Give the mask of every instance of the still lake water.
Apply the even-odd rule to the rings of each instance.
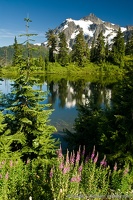
[[[77,108],[78,104],[85,104],[86,99],[89,99],[86,97],[90,97],[93,95],[95,100],[95,104],[99,105],[102,107],[109,105],[111,100],[112,91],[109,86],[101,84],[99,81],[91,82],[85,80],[81,78],[77,80],[70,81],[64,78],[61,78],[57,81],[53,81],[46,80],[48,81],[43,81],[40,86],[34,86],[34,89],[40,89],[44,91],[48,92],[48,94],[44,102],[45,103],[51,104],[51,108],[55,110],[53,112],[50,118],[51,122],[49,122],[57,128],[57,133],[54,133],[55,137],[60,138],[62,142],[63,129],[68,128],[66,129],[72,130],[75,118],[76,118],[78,113]],[[10,93],[11,89],[11,83],[13,83],[14,82],[9,79],[4,79],[0,81],[0,91],[1,91],[6,94]]]

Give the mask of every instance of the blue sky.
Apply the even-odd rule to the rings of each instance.
[[[31,20],[29,32],[39,34],[34,38],[36,43],[40,43],[45,41],[45,34],[48,29],[53,29],[60,25],[66,18],[79,19],[92,13],[93,13],[102,20],[111,22],[120,25],[120,26],[133,25],[133,0],[0,0],[0,46],[6,46],[14,44],[14,37],[16,36],[19,43],[20,43],[26,39],[17,36],[21,34],[25,33],[26,30],[24,18],[29,15]]]

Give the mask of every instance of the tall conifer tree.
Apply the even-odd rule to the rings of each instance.
[[[113,42],[112,51],[111,55],[112,53],[112,59],[115,65],[116,64],[120,66],[124,66],[124,62],[125,48],[124,39],[123,32],[122,34],[120,27],[117,33],[116,37],[114,37]]]
[[[56,146],[55,141],[51,135],[57,130],[53,126],[49,124],[49,117],[52,111],[49,107],[49,105],[45,105],[41,103],[45,100],[46,94],[42,91],[33,89],[33,85],[37,82],[34,78],[30,77],[30,62],[26,62],[27,66],[23,65],[20,69],[18,78],[14,82],[12,86],[12,90],[10,95],[8,95],[7,101],[5,118],[4,123],[7,123],[6,131],[10,128],[10,132],[6,133],[6,137],[11,138],[9,148],[13,152],[17,152],[21,153],[21,157],[23,160],[32,159],[38,159],[42,161],[45,160],[51,159],[52,155],[54,155],[55,150]],[[27,37],[31,36],[31,34],[28,34]],[[29,59],[29,53],[28,56]],[[29,42],[29,37],[28,40]]]
[[[86,47],[86,43],[84,38],[83,31],[79,31],[81,32],[76,36],[75,43],[72,50],[72,60],[73,62],[77,62],[78,66],[84,67],[87,60]]]
[[[54,30],[50,29],[49,29],[47,33],[46,31],[46,37],[48,41],[48,44],[47,44],[49,48],[49,61],[51,62],[55,62],[55,57],[54,53],[56,50],[57,42],[57,38],[55,34],[54,35]]]
[[[60,38],[59,44],[59,48],[58,61],[62,66],[66,66],[68,63],[68,59],[69,61],[68,56],[68,50],[67,46],[66,37],[64,33],[65,32],[61,32],[59,35],[59,40]]]
[[[96,39],[95,52],[95,61],[99,63],[101,63],[105,61],[105,43],[104,38],[102,30],[98,36],[97,41]]]

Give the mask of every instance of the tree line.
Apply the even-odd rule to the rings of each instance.
[[[126,44],[125,45],[124,36],[120,28],[119,28],[116,35],[112,41],[112,45],[109,45],[108,41],[106,44],[105,39],[105,38],[103,34],[103,31],[100,32],[97,39],[93,39],[92,44],[90,50],[85,40],[83,33],[83,31],[80,31],[77,35],[75,39],[75,42],[73,46],[71,52],[68,48],[66,37],[64,32],[60,32],[58,36],[53,32],[55,31],[50,29],[47,33],[46,31],[47,42],[48,41],[47,45],[49,48],[49,61],[51,62],[55,62],[55,61],[59,62],[62,66],[66,66],[67,65],[71,62],[75,62],[78,66],[83,67],[90,62],[94,62],[98,64],[104,63],[105,62],[109,62],[114,64],[115,65],[124,66],[124,56],[127,55],[133,55],[133,33],[132,35],[128,40]]]

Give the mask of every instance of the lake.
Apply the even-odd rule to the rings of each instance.
[[[61,77],[57,79],[52,80],[47,77],[40,81],[42,83],[38,86],[34,85],[34,89],[40,89],[44,91],[48,92],[46,98],[44,102],[45,103],[51,104],[51,108],[55,110],[53,112],[50,118],[51,120],[51,124],[55,126],[57,129],[57,133],[53,134],[56,138],[60,138],[62,142],[64,142],[62,138],[63,133],[63,129],[68,128],[66,129],[72,130],[73,128],[74,121],[78,114],[77,108],[79,104],[85,104],[86,100],[93,95],[95,100],[95,104],[96,104],[102,107],[107,106],[109,106],[111,101],[112,90],[110,86],[111,84],[104,84],[98,79],[94,81],[91,80],[91,81],[84,79],[84,77],[77,79],[69,80],[66,78]],[[0,81],[0,90],[4,93],[6,94],[10,93],[11,89],[11,83],[13,83],[14,82],[9,79],[4,79]]]

